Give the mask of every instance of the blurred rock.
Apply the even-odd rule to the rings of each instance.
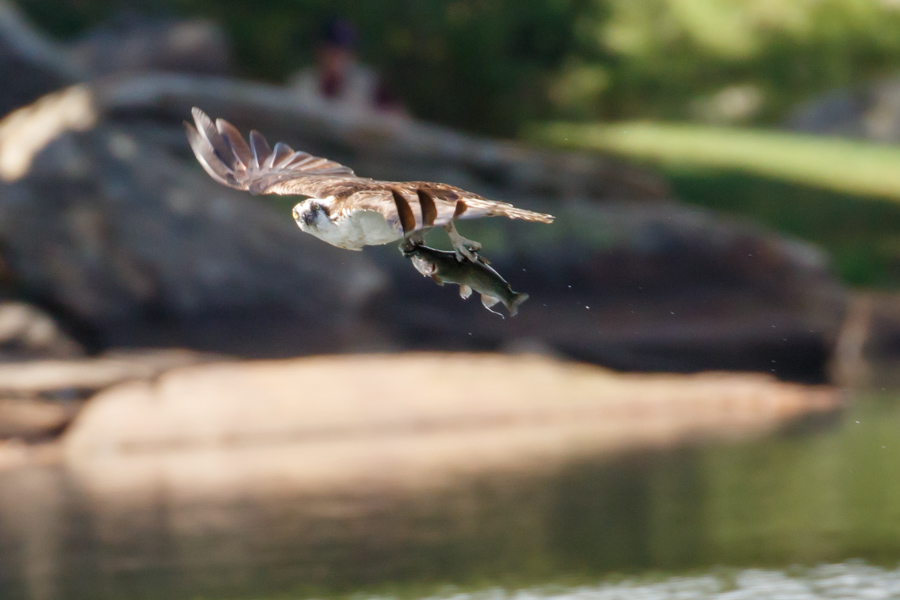
[[[46,95],[34,103],[15,111],[0,122],[0,181],[14,181],[28,173],[36,154],[56,138],[67,131],[82,131],[93,128],[97,124],[98,114],[94,107],[91,95],[85,86],[74,86],[57,93]],[[63,166],[71,171],[77,170],[79,157],[73,155],[71,160]]]
[[[830,364],[832,381],[855,388],[883,389],[900,387],[900,295],[889,293],[857,292],[851,297]]]
[[[840,136],[892,143],[900,143],[900,79],[894,78],[873,82],[861,88],[837,90],[814,99],[798,107],[786,120],[786,128],[807,133]]]
[[[205,365],[181,369],[162,376],[158,382],[120,385],[94,398],[63,439],[68,458],[86,468],[107,464],[109,458],[167,454],[184,460],[193,453],[236,448],[241,460],[219,460],[234,475],[237,464],[264,455],[272,461],[257,484],[355,477],[396,477],[402,472],[479,470],[505,465],[539,464],[574,453],[668,445],[701,435],[713,437],[754,435],[810,414],[831,412],[841,407],[840,397],[834,389],[785,384],[761,375],[711,374],[696,376],[614,374],[594,366],[565,363],[534,356],[419,354],[312,358]],[[210,473],[216,479],[226,474]]]
[[[33,442],[56,437],[73,419],[78,411],[78,407],[71,403],[62,403],[31,398],[0,398],[0,440],[14,439],[29,442]]]
[[[79,80],[84,74],[67,55],[64,48],[34,28],[14,5],[6,0],[0,0],[0,71],[3,81],[0,87],[0,117],[19,107],[27,104],[48,93]]]
[[[60,328],[50,316],[35,307],[19,302],[2,302],[0,306],[0,357],[13,357],[18,360],[41,357],[46,358],[67,358],[81,356],[84,352],[82,347]]]
[[[162,373],[175,368],[207,362],[224,360],[224,357],[179,350],[120,352],[93,358],[58,360],[31,360],[20,363],[0,363],[0,397],[39,397],[60,400],[76,400],[86,398],[105,388],[127,381],[138,380],[153,380]]]
[[[192,165],[109,125],[99,124],[88,131],[62,133],[34,156],[26,175],[3,186],[0,201],[0,243],[20,286],[33,296],[55,306],[76,323],[127,339],[127,324],[146,324],[151,331],[156,321],[182,321],[189,329],[192,318],[237,312],[247,318],[275,316],[282,334],[296,338],[296,347],[323,350],[338,344],[337,331],[353,325],[352,315],[383,282],[379,271],[363,254],[343,252],[300,234],[291,219],[256,199],[218,186]],[[6,163],[3,157],[28,144],[30,127],[20,127],[15,114],[0,125],[0,167]],[[56,104],[46,102],[23,120],[41,123],[60,111]]]
[[[105,23],[87,32],[68,45],[68,53],[72,61],[84,71],[94,76],[107,75],[115,73],[135,73],[157,71],[215,75],[224,75],[230,71],[229,46],[225,33],[216,23],[202,19],[183,20],[151,18],[134,12],[124,12]]]
[[[184,351],[143,352],[121,353],[94,358],[43,359],[21,354],[15,356],[16,360],[0,363],[0,439],[16,439],[28,442],[49,440],[59,435],[84,406],[82,401],[109,387],[128,381],[149,381],[172,369],[206,362],[223,360],[223,358]],[[0,329],[6,316],[0,310]]]

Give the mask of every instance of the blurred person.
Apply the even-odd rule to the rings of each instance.
[[[295,92],[302,102],[330,104],[343,110],[358,112],[379,112],[407,116],[405,108],[400,100],[373,69],[358,62],[356,53],[357,43],[357,31],[350,22],[342,19],[329,19],[321,28],[315,53],[316,64],[298,72],[289,79],[287,86]]]

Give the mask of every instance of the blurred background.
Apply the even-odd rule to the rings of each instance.
[[[0,600],[86,598],[589,597],[603,598],[900,597],[900,14],[895,0],[412,0],[221,2],[202,0],[0,0]],[[489,219],[460,224],[515,290],[531,295],[516,317],[503,319],[420,276],[392,244],[352,254],[299,232],[289,212],[297,198],[249,195],[218,185],[203,172],[186,143],[183,127],[192,107],[380,179],[440,181],[558,217],[553,226]]]

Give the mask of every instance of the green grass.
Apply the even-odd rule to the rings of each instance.
[[[609,152],[644,163],[663,173],[671,183],[673,194],[683,201],[754,220],[783,233],[817,243],[831,253],[837,273],[850,285],[900,289],[900,147],[771,131],[740,130],[692,125],[625,123],[606,125],[555,124],[530,128],[526,137],[543,144]]]

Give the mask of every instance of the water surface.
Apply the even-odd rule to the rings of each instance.
[[[167,488],[165,479],[145,493],[120,494],[112,500],[87,487],[64,466],[30,467],[0,473],[0,599],[330,597],[358,593],[412,597],[443,593],[448,588],[466,591],[585,585],[599,598],[612,598],[622,579],[669,581],[672,576],[711,577],[720,583],[706,595],[727,594],[720,573],[758,573],[743,569],[762,568],[791,580],[792,570],[831,562],[833,570],[882,567],[876,580],[896,581],[900,544],[900,394],[883,393],[858,396],[846,411],[827,422],[800,424],[753,441],[686,445],[676,448],[573,456],[568,460],[522,470],[463,475],[439,485],[401,488],[374,483],[340,488],[303,490],[285,485],[284,491],[245,489],[212,498]],[[804,570],[803,582],[821,577]],[[854,566],[855,559],[874,567]]]

